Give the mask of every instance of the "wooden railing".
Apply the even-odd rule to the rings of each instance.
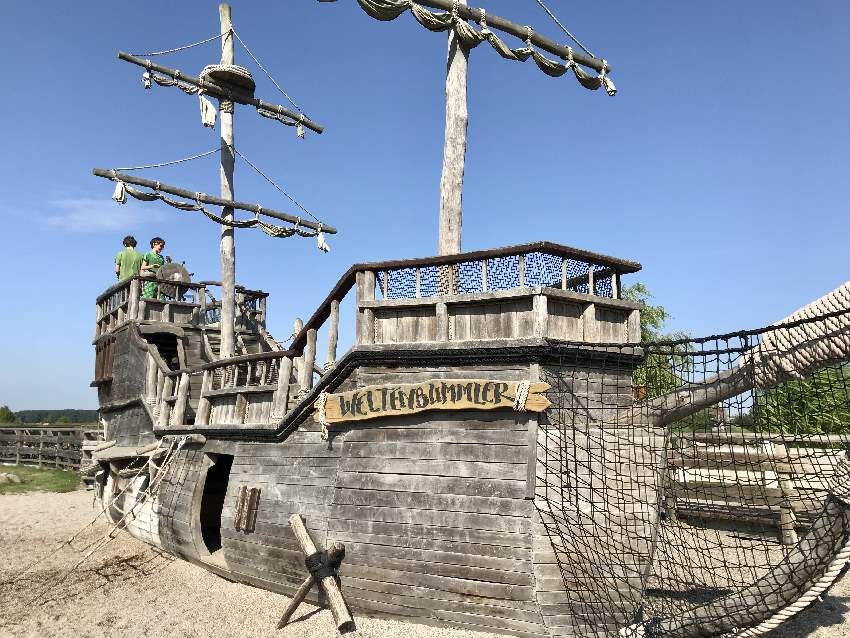
[[[777,528],[781,539],[786,544],[794,544],[797,539],[797,528],[806,525],[820,512],[826,492],[827,482],[850,440],[850,435],[825,435],[799,436],[744,433],[677,433],[668,452],[668,483],[666,491],[666,511],[668,518],[689,517],[712,521],[721,520],[750,523]]]
[[[128,321],[155,321],[179,324],[214,325],[220,321],[220,303],[211,292],[214,287],[221,286],[219,282],[208,281],[195,283],[161,282],[163,287],[170,295],[160,294],[160,283],[148,277],[135,276],[124,280],[112,286],[96,299],[96,323],[95,340],[114,331]],[[267,293],[237,286],[237,307],[249,312],[251,321],[265,326]],[[157,282],[157,290],[153,297],[142,297],[145,282]],[[236,318],[237,329],[244,326],[250,318],[240,313]]]
[[[203,374],[202,390],[195,418],[195,425],[267,423],[282,419],[293,403],[312,389],[315,379],[335,366],[339,339],[340,306],[352,289],[356,288],[356,345],[402,341],[376,338],[389,333],[381,322],[387,317],[433,315],[432,327],[417,333],[411,341],[444,341],[482,338],[471,333],[463,334],[460,317],[473,305],[489,304],[497,315],[505,305],[515,302],[528,310],[510,334],[492,334],[492,339],[532,336],[594,341],[637,341],[639,337],[638,305],[620,299],[620,275],[640,270],[640,264],[546,242],[429,258],[359,264],[350,267],[306,323],[297,320],[289,349],[213,362],[188,371],[158,371],[150,365],[148,385],[160,428],[182,423],[187,399],[179,388],[189,388],[188,375]],[[241,300],[244,317],[265,316],[265,293],[259,293],[252,299]],[[327,349],[322,367],[317,365],[318,332],[326,327]],[[579,333],[554,329],[563,326],[571,328],[579,326]],[[404,307],[420,306],[409,313]],[[609,324],[617,329],[605,332]],[[214,284],[200,281],[199,286]]]
[[[464,297],[486,292],[500,292],[540,287],[618,300],[621,296],[621,275],[639,271],[642,266],[638,263],[548,242],[538,242],[508,247],[433,257],[357,264],[348,269],[294,339],[291,348],[299,351],[307,345],[309,330],[318,330],[333,313],[339,311],[339,305],[353,287],[357,286],[358,343],[372,343],[367,338],[373,323],[373,310],[364,308],[360,302],[385,301],[409,299],[429,299],[435,303],[442,298],[450,297],[459,301]]]
[[[39,468],[78,469],[84,456],[83,447],[85,442],[99,438],[102,430],[96,425],[82,424],[69,426],[63,425],[41,426],[18,425],[0,427],[0,462],[35,466]]]

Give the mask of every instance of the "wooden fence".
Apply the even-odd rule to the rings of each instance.
[[[806,527],[822,509],[829,477],[850,443],[850,435],[832,435],[798,436],[746,433],[677,433],[668,451],[668,479],[665,508],[668,518],[696,518],[710,522],[745,523],[775,530],[784,544],[796,543],[798,529]]]
[[[90,450],[98,439],[102,438],[101,428],[96,424],[81,424],[77,425],[20,425],[0,426],[0,463],[22,464],[42,468],[53,468],[71,470],[79,469],[90,456]]]

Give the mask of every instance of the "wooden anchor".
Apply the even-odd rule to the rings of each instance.
[[[344,557],[346,549],[342,543],[335,543],[325,552],[319,552],[311,538],[300,515],[293,513],[289,521],[296,539],[305,555],[305,562],[310,574],[297,590],[277,626],[278,629],[284,627],[317,581],[325,595],[339,632],[345,633],[355,630],[355,624],[340,590],[336,570]]]

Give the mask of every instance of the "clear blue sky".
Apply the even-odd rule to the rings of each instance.
[[[638,276],[675,317],[669,327],[698,335],[768,324],[849,279],[850,77],[843,66],[850,57],[850,6],[845,2],[548,2],[589,49],[611,61],[619,94],[615,98],[582,89],[571,77],[547,78],[532,64],[503,61],[485,44],[473,52],[470,70],[470,128],[464,206],[464,249],[476,249],[545,239],[639,261],[645,266]],[[5,3],[2,183],[3,248],[0,258],[5,281],[0,322],[0,403],[16,408],[95,407],[92,340],[95,296],[114,281],[111,262],[126,232],[145,242],[156,233],[168,239],[167,253],[185,262],[201,278],[218,278],[217,228],[205,219],[155,203],[117,207],[110,201],[111,185],[90,175],[91,167],[131,166],[178,158],[217,147],[219,134],[200,126],[197,100],[172,88],[141,89],[141,69],[116,60],[116,51],[142,52],[175,47],[217,33],[217,2],[149,2],[139,3]],[[252,229],[237,233],[238,282],[270,291],[270,328],[278,337],[288,333],[294,316],[307,317],[352,262],[435,254],[444,111],[445,35],[426,32],[407,14],[391,24],[373,21],[351,0],[326,5],[310,0],[262,3],[233,2],[234,25],[255,53],[310,116],[326,126],[326,134],[298,141],[290,130],[239,108],[236,119],[236,147],[339,230],[328,256],[318,252],[312,239],[273,240]],[[151,178],[217,193],[216,158],[211,157],[178,167],[144,172]],[[530,24],[556,40],[559,32],[533,0],[487,0],[487,11]],[[289,211],[288,204],[243,164],[237,165],[236,196]],[[194,74],[219,56],[214,43],[159,60]],[[259,96],[278,101],[274,87],[254,68]],[[236,62],[251,62],[239,48]]]

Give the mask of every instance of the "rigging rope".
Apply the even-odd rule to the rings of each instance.
[[[147,57],[163,55],[177,52],[198,46],[221,38],[223,34],[217,34],[206,39],[176,48],[159,51],[144,53],[133,53],[132,55],[139,57]]]
[[[72,542],[87,529],[95,524],[103,514],[119,500],[130,486],[133,479],[137,478],[146,468],[148,464],[143,464],[138,470],[124,488],[113,497],[109,504],[102,508],[100,512],[91,520],[67,539],[63,541],[52,550],[40,558],[34,561],[16,573],[11,579],[4,581],[0,584],[7,585],[15,583],[25,574],[37,566],[53,556],[66,546],[70,547],[75,551],[81,551],[73,547]],[[158,448],[151,453],[151,457],[157,453]],[[83,550],[91,546],[87,545]]]
[[[70,575],[96,552],[102,549],[118,536],[113,534],[120,529],[126,519],[132,515],[134,519],[136,508],[146,503],[148,499],[156,495],[165,475],[165,471],[188,440],[189,436],[184,436],[172,441],[167,452],[167,456],[153,481],[148,484],[141,496],[105,534],[91,544],[87,545],[85,549],[98,545],[88,551],[84,556],[60,576],[47,584],[26,602],[27,606],[33,604],[67,579]],[[128,486],[134,484],[132,480],[128,482]]]
[[[193,160],[207,156],[220,152],[220,147],[206,152],[175,160],[155,164],[130,167],[120,167],[114,170],[119,171],[143,170],[145,169],[156,168],[178,164]]]
[[[236,154],[240,156],[245,162],[291,202],[300,209],[306,213],[316,221],[320,223],[320,221],[312,212],[307,209],[295,199],[255,165],[241,152],[237,149],[234,148]]]
[[[137,200],[148,201],[160,200],[169,205],[180,210],[201,212],[214,222],[234,228],[249,228],[258,227],[269,236],[276,238],[286,238],[296,235],[307,238],[315,237],[317,241],[317,247],[323,252],[329,252],[330,248],[326,242],[321,222],[317,219],[318,229],[314,231],[301,229],[301,217],[298,217],[294,225],[289,227],[274,225],[259,218],[263,214],[262,205],[255,213],[255,218],[246,220],[229,219],[216,214],[205,207],[201,202],[202,193],[196,193],[196,202],[187,202],[172,198],[159,191],[158,184],[152,192],[136,189],[117,178],[117,171],[113,169],[112,179],[116,184],[112,199],[119,204],[126,204],[128,194]]]
[[[567,47],[566,63],[551,59],[540,53],[533,45],[531,38],[532,32],[529,27],[523,48],[511,48],[487,26],[486,14],[483,10],[479,22],[480,29],[476,29],[465,20],[460,18],[455,11],[434,13],[412,0],[356,0],[362,9],[373,18],[383,21],[394,20],[408,10],[421,25],[430,31],[441,32],[453,29],[459,40],[468,49],[472,49],[486,40],[500,56],[506,59],[523,62],[531,58],[542,72],[552,77],[559,77],[571,70],[581,85],[590,90],[605,89],[609,96],[616,96],[616,88],[613,82],[607,75],[605,61],[601,60],[603,71],[596,75],[586,72],[573,58],[572,49]]]
[[[572,40],[586,53],[593,58],[597,57],[587,49],[559,20],[553,13],[544,3],[542,0],[536,0],[537,3],[562,30],[568,37]]]
[[[283,96],[291,103],[293,107],[301,113],[303,112],[299,105],[285,92],[275,79],[252,52],[244,42],[236,31],[232,28],[232,32],[237,39],[249,55],[265,74]]]

